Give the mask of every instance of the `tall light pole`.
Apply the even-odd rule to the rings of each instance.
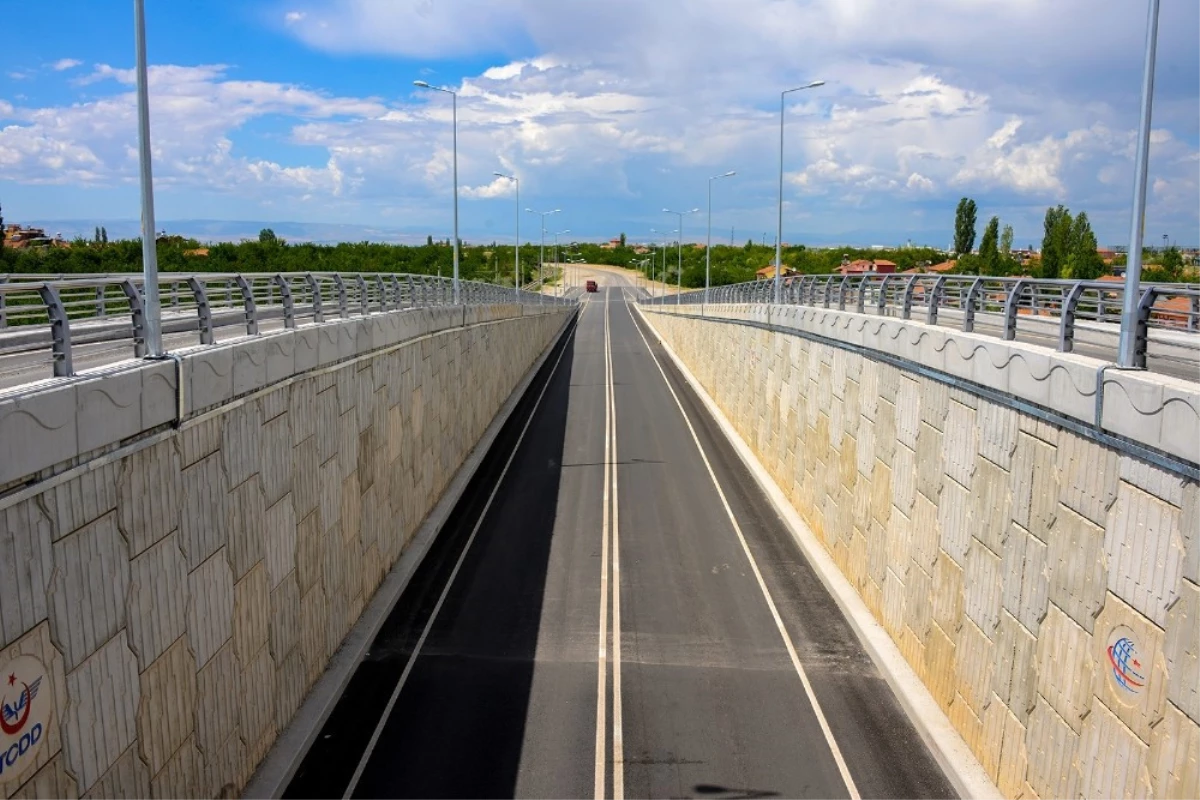
[[[780,143],[779,176],[778,211],[775,262],[775,270],[773,292],[773,302],[779,305],[781,289],[781,263],[783,200],[784,161],[784,135],[785,103],[786,95],[790,93],[818,87],[824,85],[824,80],[815,80],[806,85],[786,90],[781,92],[780,111]]]
[[[725,173],[717,176],[713,176],[708,179],[708,201],[706,251],[706,263],[705,286],[703,300],[702,313],[706,312],[709,296],[711,265],[711,226],[712,194],[712,184],[714,180],[731,177],[737,174],[733,171],[729,171]]]
[[[1137,353],[1136,330],[1139,298],[1138,293],[1142,268],[1143,233],[1153,92],[1157,34],[1160,0],[1150,0],[1149,5],[1140,122],[1135,167],[1135,180],[1129,251],[1128,251],[1118,350],[1118,365],[1123,368],[1145,367]]]
[[[651,233],[661,233],[663,237],[662,250],[662,266],[659,297],[665,296],[665,289],[666,263],[667,249],[670,235],[678,233],[678,230],[666,231],[660,232],[652,228]]]
[[[565,230],[554,233],[555,241],[555,261],[556,267],[561,267],[559,252],[559,241],[558,236],[570,233],[570,229]],[[565,289],[566,273],[564,269],[562,277],[562,281],[560,295],[565,295]]]
[[[423,80],[416,80],[413,84],[420,88],[428,89],[449,94],[452,98],[453,176],[453,234],[454,238],[453,247],[453,304],[458,305],[460,301],[459,262],[459,231],[457,161],[457,93],[449,88],[433,86]]]
[[[545,238],[546,233],[545,224],[545,220],[546,216],[561,212],[561,209],[542,212],[527,208],[526,212],[540,215],[541,219],[541,242],[539,254],[539,294],[541,294],[544,284],[544,260]]]
[[[679,238],[678,241],[678,260],[677,283],[677,307],[680,302],[682,266],[683,217],[689,214],[698,213],[699,209],[697,207],[687,211],[673,211],[664,207],[663,212],[677,215],[679,218],[679,226],[677,230]]]
[[[141,207],[141,220],[144,280],[143,284],[147,355],[151,358],[162,358],[165,354],[162,341],[156,239],[150,133],[146,45],[145,37],[144,0],[135,0],[135,43]]]
[[[516,295],[519,302],[520,282],[520,269],[519,252],[520,224],[519,179],[514,175],[508,175],[494,171],[495,176],[509,180],[513,182],[515,186],[516,196],[516,211],[515,215],[516,235],[514,251],[514,283]]]

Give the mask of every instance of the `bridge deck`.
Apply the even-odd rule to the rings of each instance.
[[[719,429],[615,288],[606,288],[586,302],[574,333],[550,360],[498,440],[463,502],[425,559],[288,788],[291,797],[377,796],[402,797],[497,796],[950,797],[953,791],[841,614]]]

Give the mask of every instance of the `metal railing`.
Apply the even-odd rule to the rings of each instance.
[[[452,305],[453,280],[427,275],[383,273],[310,273],[242,274],[220,273],[172,273],[159,276],[163,334],[195,334],[187,344],[212,345],[220,333],[254,337],[268,328],[294,329],[299,326],[404,309]],[[81,346],[108,343],[113,350],[125,350],[124,358],[146,356],[143,277],[139,274],[73,276],[65,279],[23,274],[0,276],[0,372],[6,357],[48,351],[54,377],[73,375],[75,353]],[[570,305],[574,300],[473,281],[459,281],[462,305],[510,304]]]
[[[1050,280],[953,275],[868,273],[853,275],[809,275],[784,278],[781,288],[781,304],[829,308],[919,321],[933,325],[953,326],[967,332],[991,333],[1006,340],[1016,340],[1019,332],[1044,341],[1055,338],[1058,352],[1072,352],[1085,323],[1092,332],[1118,334],[1125,289],[1123,282]],[[1137,365],[1145,369],[1151,330],[1176,331],[1185,334],[1200,333],[1200,286],[1193,284],[1142,284],[1140,290],[1136,339]],[[713,287],[709,291],[709,304],[770,304],[773,300],[773,281],[769,280]],[[695,290],[673,297],[642,299],[648,305],[703,305],[705,290]],[[1199,339],[1180,343],[1185,348],[1200,348]]]

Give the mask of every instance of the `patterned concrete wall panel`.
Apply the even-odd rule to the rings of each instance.
[[[222,421],[220,416],[215,414],[195,420],[189,421],[180,427],[176,440],[180,456],[180,466],[185,469],[206,457],[219,451],[222,440]]]
[[[339,482],[344,480],[357,469],[359,458],[359,446],[361,433],[356,410],[342,415],[339,424],[338,462],[340,466]],[[366,414],[368,421],[370,420],[370,415]]]
[[[75,780],[66,771],[65,759],[60,752],[54,756],[31,776],[22,776],[23,783],[13,785],[12,789],[6,789],[5,794],[12,800],[35,800],[48,797],[61,798],[75,798],[79,796]]]
[[[269,339],[261,338],[239,342],[233,353],[233,396],[238,397],[257,390],[267,385],[268,377],[267,363],[270,346]]]
[[[53,544],[54,573],[50,591],[50,617],[52,637],[63,653],[67,671],[72,670],[124,627],[126,619],[125,597],[130,584],[130,568],[127,548],[117,529],[116,515],[111,513]]]
[[[1131,733],[1109,710],[1104,704],[1096,700],[1083,726],[1080,737],[1078,755],[1080,770],[1079,797],[1100,800],[1107,798],[1141,798],[1151,796],[1151,785],[1148,765],[1149,747]]]
[[[321,574],[322,542],[323,534],[319,513],[312,513],[299,523],[297,530],[296,565],[296,574],[301,595],[305,594],[320,580]]]
[[[1092,637],[1081,627],[1054,606],[1051,606],[1038,636],[1037,649],[1038,693],[1073,730],[1078,732],[1084,715],[1089,708],[1096,667],[1092,657]]]
[[[1168,705],[1164,720],[1153,730],[1148,758],[1153,796],[1157,798],[1192,798],[1200,796],[1200,727],[1176,708]]]
[[[988,402],[980,402],[977,414],[979,429],[978,437],[979,454],[1004,470],[1012,469],[1012,461],[1016,446],[1017,426],[1017,411]]]
[[[999,466],[980,455],[977,459],[975,474],[971,487],[971,510],[970,514],[972,534],[995,553],[1001,553],[1009,531],[1012,505],[1009,474]]]
[[[922,423],[942,432],[946,423],[949,410],[949,387],[944,383],[925,380],[920,382],[920,419]]]
[[[1091,642],[1091,656],[1097,667],[1091,691],[1127,726],[1144,742],[1149,743],[1151,728],[1162,719],[1166,703],[1168,684],[1163,631],[1110,593],[1096,624],[1096,633]]]
[[[931,598],[933,620],[953,641],[957,643],[957,634],[962,624],[964,603],[964,569],[945,553],[940,552],[932,574],[933,582],[933,591]]]
[[[964,608],[967,615],[990,639],[993,635],[999,622],[1003,585],[1002,558],[973,538],[967,554],[965,569],[965,599]]]
[[[128,748],[99,780],[82,796],[87,800],[104,800],[108,798],[125,797],[145,798],[151,796],[150,773],[145,763],[137,752],[138,748],[134,745]],[[58,796],[52,794],[43,796]]]
[[[227,554],[235,581],[239,579],[253,566],[263,558],[263,530],[265,510],[263,496],[258,475],[254,475],[231,491],[228,498],[229,526]]]
[[[233,395],[233,348],[228,346],[219,346],[214,348],[198,350],[187,354],[182,358],[181,367],[184,384],[186,387],[184,416],[189,417],[201,411],[228,401]]]
[[[930,500],[937,502],[944,479],[945,467],[943,456],[944,451],[941,431],[925,423],[921,423],[916,448],[917,490]]]
[[[875,450],[876,458],[890,468],[892,465],[895,449],[897,445],[895,423],[896,412],[895,407],[891,402],[881,398],[876,410],[875,427]]]
[[[1048,607],[1048,585],[1050,572],[1046,544],[1014,523],[1005,546],[1002,557],[1003,605],[1026,629],[1036,635]]]
[[[1200,587],[1188,581],[1183,581],[1178,599],[1168,613],[1164,650],[1169,678],[1168,698],[1194,721],[1200,720],[1200,643]]]
[[[1108,582],[1108,563],[1104,548],[1105,530],[1068,508],[1060,507],[1049,540],[1048,564],[1050,572],[1049,597],[1054,604],[1089,633],[1093,632],[1094,621],[1103,606]]]
[[[912,521],[912,549],[911,556],[915,564],[927,572],[931,571],[938,557],[940,532],[937,517],[937,506],[923,495],[918,494],[915,500]]]
[[[261,431],[262,425],[260,411],[258,404],[251,402],[242,404],[223,416],[221,451],[229,485],[238,486],[260,470],[261,450]]]
[[[271,593],[271,618],[269,628],[269,648],[277,667],[282,670],[282,665],[286,658],[298,645],[300,634],[300,596],[294,572],[288,575]]]
[[[1184,488],[1188,482],[1186,478],[1167,472],[1156,466],[1127,455],[1120,455],[1118,463],[1120,479],[1177,507],[1182,506]]]
[[[290,573],[294,571],[296,564],[297,540],[297,527],[290,493],[266,510],[262,526],[266,568],[272,590]]]
[[[63,712],[63,746],[69,769],[84,791],[91,787],[138,737],[137,715],[141,698],[136,659],[127,646],[125,635],[123,631],[111,639],[66,677],[66,690],[70,701]]]
[[[112,462],[85,471],[45,492],[42,496],[44,507],[53,524],[53,538],[57,540],[112,511],[118,507],[117,476],[120,467]]]
[[[6,443],[6,458],[0,461],[0,487],[74,457],[79,453],[75,418],[76,408],[75,390],[73,384],[0,400],[0,440]]]
[[[229,525],[227,501],[228,497],[228,485],[219,454],[214,453],[182,471],[182,488],[180,530],[180,547],[186,558],[189,571],[195,569],[225,544]]]
[[[858,472],[869,478],[872,474],[875,461],[875,423],[863,417],[860,421],[856,443],[856,455]]]
[[[931,576],[919,567],[912,565],[905,576],[904,622],[907,627],[916,637],[919,642],[924,642],[927,637],[932,618],[932,609],[929,601],[933,584]]]
[[[1060,502],[1098,525],[1105,526],[1108,511],[1116,497],[1119,478],[1118,456],[1116,452],[1088,440],[1076,436],[1062,435],[1057,450],[1057,469],[1059,476]]]
[[[270,587],[265,563],[260,562],[234,585],[234,605],[232,635],[235,655],[244,667],[267,645],[270,616]]]
[[[161,770],[151,778],[151,787],[152,797],[164,800],[169,798],[200,797],[206,795],[203,784],[203,770],[202,759],[196,747],[193,739],[189,738],[171,757]]]
[[[340,516],[342,474],[343,470],[340,465],[340,457],[336,456],[321,464],[319,482],[320,488],[319,495],[320,529],[322,533],[331,529],[338,524]]]
[[[135,558],[131,565],[131,579],[127,598],[129,647],[138,655],[139,671],[144,671],[173,643],[185,632],[188,599],[185,562],[177,543],[178,534],[172,534]]]
[[[316,401],[317,385],[314,378],[308,377],[299,380],[292,384],[288,414],[292,436],[292,445],[296,446],[315,434],[317,421],[316,410]]]
[[[1183,547],[1179,509],[1122,481],[1105,532],[1105,550],[1108,560],[1108,588],[1161,627],[1165,625],[1167,609],[1176,596],[1183,567]]]
[[[938,625],[932,625],[925,646],[925,664],[926,684],[941,709],[945,712],[950,706],[954,696],[956,648],[955,644]]]
[[[1026,723],[1035,703],[1037,695],[1037,679],[1036,638],[1010,614],[1006,611],[1002,613],[996,637],[997,666],[993,676],[993,691],[1022,724]]]
[[[263,648],[245,667],[241,675],[241,686],[243,694],[238,709],[239,728],[242,737],[249,743],[255,742],[275,726],[275,667],[267,648]]]
[[[143,755],[152,773],[160,771],[183,742],[192,735],[196,705],[196,675],[187,637],[180,637],[141,677],[141,688],[143,701],[138,713],[138,738]]]
[[[283,413],[264,423],[260,437],[259,472],[266,506],[272,506],[292,490],[293,447],[290,436],[290,413]]]
[[[906,515],[911,515],[916,492],[917,469],[916,464],[916,454],[905,445],[897,443],[894,451],[892,469],[892,482],[893,502],[896,508]]]
[[[281,331],[271,334],[266,340],[266,382],[274,383],[298,373],[296,357],[296,331]]]
[[[1048,541],[1049,532],[1054,520],[1058,505],[1059,492],[1055,447],[1022,431],[1016,439],[1016,455],[1012,468],[1012,519],[1041,540]]]
[[[323,588],[319,583],[301,597],[300,620],[301,645],[300,649],[304,666],[304,681],[306,690],[320,675],[330,654],[326,650],[327,643],[326,626],[328,614],[328,606]]]
[[[1030,719],[1027,736],[1027,750],[1029,754],[1028,782],[1038,796],[1048,798],[1076,798],[1080,767],[1076,761],[1080,736],[1053,709],[1043,698],[1039,698]]]
[[[961,485],[967,488],[971,488],[976,462],[977,448],[976,411],[960,403],[953,401],[949,403],[943,439],[946,473]]]
[[[275,712],[275,725],[278,730],[283,730],[298,708],[306,690],[305,679],[305,669],[301,649],[297,647],[293,649],[287,657],[277,664],[274,698]]]
[[[311,436],[293,448],[293,484],[292,501],[296,517],[299,520],[307,516],[319,506],[320,464],[318,442],[316,436]]]
[[[882,584],[882,620],[885,628],[895,640],[899,640],[901,632],[904,626],[904,611],[905,589],[903,582],[892,569],[888,569]]]
[[[285,384],[266,392],[261,393],[254,398],[254,402],[259,406],[260,419],[263,425],[288,412],[290,406],[291,390],[291,384]],[[268,440],[264,437],[264,445]],[[281,436],[282,439],[288,436]]]
[[[964,564],[971,539],[972,525],[970,517],[971,507],[969,491],[953,479],[948,479],[944,482],[938,507],[938,521],[941,537],[941,548],[960,565]]]
[[[234,603],[232,574],[224,553],[219,551],[188,575],[188,629],[195,658],[195,669],[202,668],[232,635],[233,609]]]
[[[992,675],[996,661],[995,645],[988,636],[968,619],[961,628],[957,645],[956,674],[957,681],[956,688],[957,693],[969,706],[976,718],[982,714],[984,704],[990,693]]]
[[[111,372],[95,378],[81,381],[75,384],[76,412],[79,452],[85,453],[136,435],[143,430],[141,410],[142,370],[133,369]]]
[[[238,704],[242,702],[243,692],[240,680],[241,673],[231,643],[227,643],[196,675],[196,742],[198,748],[207,760],[211,759],[234,732],[238,721]]]
[[[316,397],[316,413],[318,417],[316,429],[318,464],[323,464],[336,454],[340,437],[339,424],[338,397],[336,386],[319,393]]]
[[[47,617],[49,608],[48,593],[52,576],[53,562],[50,521],[34,498],[0,511],[0,646],[7,646]]]
[[[208,753],[202,752],[203,768],[201,779],[202,790],[205,797],[222,798],[232,798],[238,796],[240,788],[253,773],[253,769],[244,765],[246,755],[245,746],[236,731],[213,751]]]
[[[915,450],[920,423],[920,412],[921,394],[919,381],[906,375],[901,375],[897,387],[895,405],[896,413],[895,428],[898,442],[910,448]],[[843,355],[838,361],[846,360]]]
[[[118,481],[118,519],[120,530],[128,542],[131,555],[136,555],[179,527],[179,518],[181,494],[181,470],[179,453],[171,441],[163,441],[140,450],[121,462]]]

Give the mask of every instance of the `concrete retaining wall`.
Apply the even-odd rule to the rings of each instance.
[[[774,309],[774,331],[746,323],[767,323],[767,307],[710,307],[708,320],[648,309],[647,318],[703,385],[824,545],[1003,793],[1009,797],[1200,797],[1200,669],[1200,488],[1195,481],[1130,454],[1133,450],[1068,429],[1069,418],[1095,421],[1097,384],[1105,393],[1101,427],[1193,462],[1199,450],[1197,386],[1152,375],[1101,371],[1097,362],[911,323],[815,309]],[[1037,403],[1066,422],[1060,425],[969,390],[969,384],[940,375],[986,382],[1005,396]],[[911,359],[931,370],[922,374],[871,356],[871,352]],[[823,335],[855,344],[860,350],[840,348],[796,333]]]
[[[36,744],[17,738],[0,779],[2,797],[62,796],[212,797],[236,795],[289,720],[381,581],[508,396],[568,318],[569,309],[495,307],[398,311],[187,352],[180,363],[127,364],[98,378],[48,384],[39,392],[0,402],[0,484],[10,488],[0,502],[0,666],[37,670],[16,657],[31,654],[46,670],[31,699],[34,717],[51,714]],[[3,701],[17,708],[23,694],[2,682]]]

